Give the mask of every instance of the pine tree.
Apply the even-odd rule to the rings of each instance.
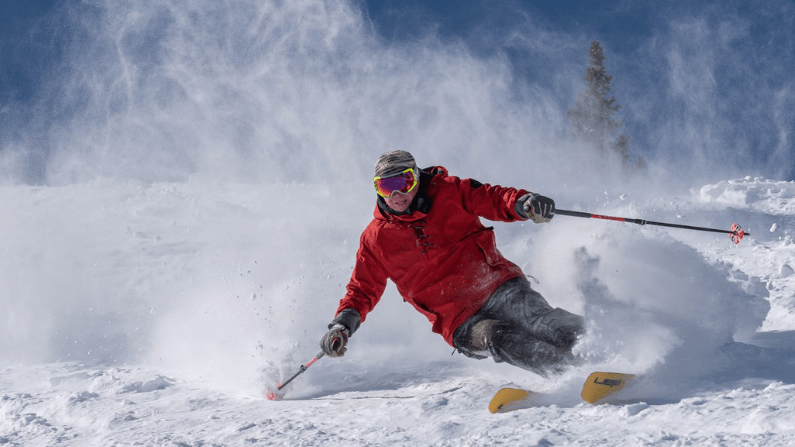
[[[575,135],[603,152],[614,151],[620,155],[626,165],[630,160],[629,150],[632,140],[629,136],[622,134],[616,135],[617,130],[623,125],[623,120],[612,118],[621,107],[613,96],[607,98],[606,95],[610,92],[612,76],[607,74],[604,64],[605,57],[603,48],[598,41],[592,41],[589,51],[589,62],[584,79],[587,84],[586,88],[579,94],[575,106],[567,111],[567,117],[574,129]],[[638,160],[637,165],[642,166],[644,161]]]

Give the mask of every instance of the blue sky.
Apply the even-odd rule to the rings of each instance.
[[[589,41],[600,40],[606,51],[606,64],[625,124],[623,131],[633,138],[633,153],[670,170],[702,165],[716,166],[716,175],[756,175],[795,181],[795,4],[791,1],[676,1],[670,2],[610,1],[484,1],[356,0],[351,5],[364,11],[362,16],[374,34],[365,33],[364,40],[378,39],[383,48],[408,52],[435,51],[461,47],[471,57],[486,61],[506,61],[510,69],[513,97],[517,102],[536,97],[539,90],[554,99],[562,111],[574,104],[586,63]],[[54,170],[53,152],[59,150],[65,120],[86,126],[98,123],[72,117],[88,106],[80,99],[62,103],[76,83],[86,82],[86,71],[110,84],[111,70],[107,42],[124,29],[123,18],[149,14],[142,2],[122,2],[110,9],[100,2],[8,0],[0,4],[0,154],[4,154],[6,171],[19,170],[14,181],[47,182],[47,170]],[[153,18],[129,40],[149,33],[148,41],[160,39],[159,26],[175,28],[178,22]],[[139,70],[160,63],[158,57],[144,57]],[[150,50],[144,43],[137,47],[139,52]],[[175,9],[186,3],[172,0]],[[209,2],[206,11],[218,6]],[[94,90],[88,83],[79,88]]]
[[[0,95],[0,100],[6,101],[10,99],[21,100],[27,100],[34,94],[33,90],[39,75],[48,68],[47,59],[54,57],[52,43],[47,38],[47,32],[42,21],[57,2],[51,0],[43,1],[32,1],[10,0],[0,3],[0,37],[3,43],[0,53],[0,82],[2,87]]]

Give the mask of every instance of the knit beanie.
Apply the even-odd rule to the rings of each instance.
[[[414,158],[409,152],[401,150],[395,150],[381,155],[375,165],[375,177],[389,177],[397,175],[410,168],[416,168],[417,166]]]

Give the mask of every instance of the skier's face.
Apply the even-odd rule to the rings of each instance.
[[[417,193],[418,189],[415,186],[412,190],[405,194],[397,192],[393,193],[390,197],[384,199],[386,203],[389,207],[397,212],[404,212],[410,205]]]

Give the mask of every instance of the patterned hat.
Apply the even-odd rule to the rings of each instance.
[[[400,174],[402,172],[407,169],[417,167],[414,157],[409,152],[400,150],[395,150],[381,155],[375,165],[375,177],[388,177]]]

